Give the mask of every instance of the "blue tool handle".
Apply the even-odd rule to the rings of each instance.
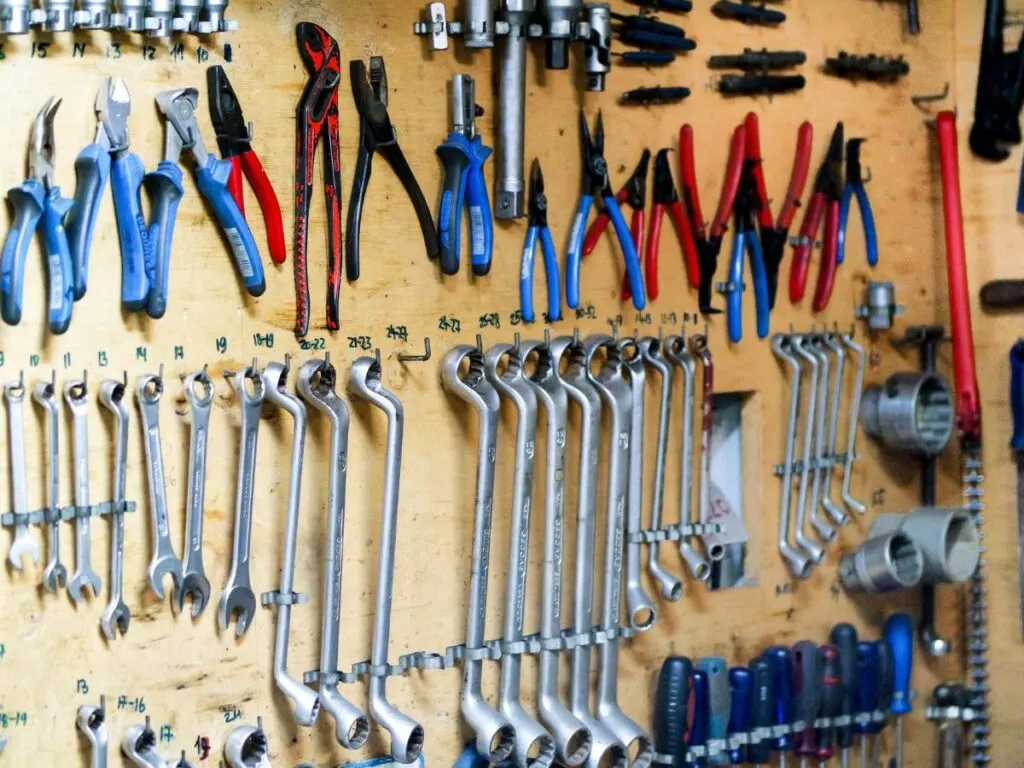
[[[48,284],[48,326],[52,334],[61,334],[66,332],[70,324],[74,299],[74,287],[72,260],[67,234],[64,225],[64,218],[73,205],[72,199],[61,197],[59,188],[53,187],[46,194],[42,223],[46,253]]]
[[[790,726],[793,721],[793,689],[792,682],[793,674],[791,653],[789,649],[783,646],[773,646],[766,650],[762,656],[771,664],[773,673],[774,713],[773,724],[777,726]],[[782,733],[772,738],[772,751],[788,752],[791,747],[792,741],[789,733]]]
[[[674,765],[682,768],[687,747],[686,736],[687,712],[690,696],[690,679],[693,672],[693,665],[689,658],[682,656],[668,656],[663,663],[658,676],[652,721],[655,750],[659,753],[672,756]]]
[[[709,703],[708,739],[721,742],[727,738],[730,715],[729,672],[726,660],[721,657],[705,657],[698,660],[696,667],[707,675]],[[729,765],[728,752],[724,751],[708,759],[708,765]]]
[[[470,225],[471,265],[474,274],[478,276],[487,275],[491,269],[493,249],[493,221],[483,168],[484,163],[491,153],[491,149],[483,145],[478,135],[471,141],[471,164],[467,177],[466,192]]]
[[[535,252],[538,236],[538,227],[528,227],[521,258],[519,285],[521,313],[523,322],[528,323],[534,323],[535,317],[533,299],[533,285]]]
[[[1016,342],[1011,349],[1009,357],[1011,374],[1010,383],[1010,400],[1013,423],[1013,430],[1010,444],[1012,449],[1016,451],[1024,451],[1024,338]]]
[[[750,669],[743,667],[734,667],[729,670],[728,677],[730,704],[728,723],[728,735],[745,734],[750,731],[753,702],[753,676]],[[743,746],[734,747],[730,746],[728,756],[728,763],[734,765],[742,765],[747,763],[747,748]]]
[[[196,179],[199,190],[210,205],[230,247],[235,263],[246,289],[251,296],[259,297],[266,291],[266,281],[259,251],[245,218],[229,190],[228,181],[232,172],[232,164],[228,161],[220,160],[209,154],[204,165],[197,168]]]
[[[570,308],[575,309],[580,305],[580,271],[584,237],[586,225],[594,200],[591,195],[582,195],[579,200],[578,206],[571,231],[566,260],[566,293],[567,303]]]
[[[855,195],[860,209],[864,232],[867,263],[871,267],[877,266],[879,260],[877,231],[872,207],[868,196],[863,186],[857,185],[846,185],[841,201],[837,244],[836,263],[840,265],[844,263],[848,221],[852,207],[852,201]]]
[[[177,211],[184,193],[181,170],[174,162],[162,161],[155,170],[145,176],[144,183],[150,203],[151,222],[143,240],[147,257],[145,271],[140,278],[137,272],[137,262],[131,262],[133,272],[128,270],[129,262],[123,262],[123,282],[122,295],[125,293],[124,282],[130,282],[136,292],[141,284],[146,286],[139,309],[143,309],[154,319],[164,316],[168,302],[170,262]]]
[[[855,689],[857,682],[857,672],[856,651],[858,638],[855,627],[847,623],[842,623],[835,626],[832,630],[829,637],[830,641],[838,650],[840,671],[842,686],[841,715],[851,718],[850,724],[837,727],[836,732],[837,745],[842,749],[851,748],[853,741],[853,727],[852,718],[854,713],[855,699]]]
[[[1016,212],[1019,214],[1024,214],[1024,164],[1022,162],[1019,180],[1018,194],[1016,204]]]
[[[733,245],[728,276],[728,286],[725,292],[727,320],[727,328],[730,342],[735,344],[742,340],[742,294],[744,290],[743,279],[744,233],[738,230],[734,234]]]
[[[703,670],[695,669],[692,675],[691,682],[693,695],[694,707],[690,730],[689,747],[705,747],[709,736],[710,724],[710,695],[707,675]],[[693,764],[697,766],[707,766],[707,758],[699,757],[694,760]]]
[[[140,192],[145,176],[145,171],[141,159],[135,153],[127,153],[113,161],[111,169],[111,185],[120,247],[122,280],[121,299],[123,306],[130,311],[140,311],[145,308],[153,269],[152,263],[155,258],[148,239],[146,223],[141,211]],[[172,166],[180,177],[180,172],[175,164],[165,161],[160,166]]]
[[[752,231],[747,233],[745,237],[750,253],[751,272],[754,291],[756,327],[758,339],[766,339],[770,332],[770,324],[771,302],[767,272],[762,248],[759,237]]]
[[[856,646],[856,680],[854,690],[854,731],[859,734],[873,733],[871,716],[879,707],[880,685],[880,669],[879,646],[875,642],[859,641]]]
[[[854,195],[853,185],[847,185],[844,189],[841,199],[838,231],[837,240],[836,261],[837,265],[843,264],[845,259],[846,237],[848,222],[852,207],[852,202]]]
[[[547,288],[548,310],[548,321],[553,322],[561,320],[561,290],[558,259],[554,243],[549,228],[544,227],[540,229],[540,237],[544,260]]]
[[[74,299],[79,300],[86,294],[91,243],[98,211],[111,169],[111,156],[107,149],[95,143],[84,148],[74,162],[77,180],[73,205],[66,219],[66,233],[71,255]]]
[[[913,656],[914,635],[910,616],[904,613],[896,613],[887,619],[884,626],[884,637],[892,655],[893,673],[893,697],[888,711],[897,716],[911,712],[910,685]]]
[[[0,257],[0,314],[7,325],[17,325],[20,321],[22,313],[23,292],[27,251],[43,212],[45,192],[42,183],[34,179],[30,179],[8,191],[7,199],[12,211],[12,221]]]
[[[461,238],[461,223],[470,157],[466,146],[468,142],[462,134],[449,134],[447,141],[436,148],[436,153],[443,163],[444,169],[443,189],[438,217],[439,257],[442,272],[447,275],[453,275],[458,273],[460,262]]]
[[[488,768],[488,763],[487,759],[480,755],[476,749],[474,743],[470,742],[463,750],[458,757],[451,768]]]
[[[633,305],[638,312],[646,307],[646,290],[641,271],[639,259],[629,226],[622,214],[618,203],[613,196],[604,196],[605,210],[612,222],[623,254],[627,277],[632,295]]]
[[[748,748],[747,756],[749,763],[756,765],[768,764],[771,754],[771,741],[769,737],[770,729],[773,723],[775,702],[774,683],[774,671],[771,661],[763,656],[753,660],[749,665],[752,678],[751,728],[760,739],[753,739]]]

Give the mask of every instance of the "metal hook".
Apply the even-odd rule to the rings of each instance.
[[[408,354],[400,353],[396,356],[399,362],[425,362],[430,360],[432,352],[431,349],[431,343],[429,337],[424,337],[424,352],[421,354]]]
[[[476,346],[479,351],[483,352],[484,347],[483,346],[483,338],[481,333],[476,333]]]
[[[516,352],[519,353],[521,346],[521,337],[519,331],[514,334],[514,340],[513,345]]]
[[[381,360],[381,354],[379,348],[375,348],[374,353],[375,363],[378,369],[382,369]]]
[[[549,328],[544,328],[544,346],[549,348],[551,340],[551,333]]]
[[[923,112],[927,113],[928,111],[924,105],[944,100],[948,97],[950,90],[950,83],[946,81],[940,93],[924,94],[911,95],[911,101],[913,105]]]
[[[580,342],[580,331],[578,326],[573,329],[573,339],[574,345],[578,345]]]

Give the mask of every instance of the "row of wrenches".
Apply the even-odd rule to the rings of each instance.
[[[31,0],[0,0],[0,35],[19,35],[28,33],[34,27],[46,32],[68,32],[75,29],[117,31],[143,33],[148,37],[165,38],[175,33],[207,35],[238,30],[238,21],[225,19],[225,14],[230,0],[38,0],[38,6]]]

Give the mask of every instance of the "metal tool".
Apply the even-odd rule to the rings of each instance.
[[[39,544],[34,540],[28,520],[28,497],[24,424],[24,406],[26,391],[23,372],[19,378],[4,385],[4,393],[8,414],[9,447],[11,464],[10,468],[13,512],[15,516],[14,539],[8,551],[7,561],[14,569],[23,570],[23,559],[28,556],[34,565],[39,563]]]
[[[328,420],[331,434],[327,500],[327,520],[322,607],[320,667],[316,674],[321,706],[334,720],[337,741],[347,749],[360,749],[368,739],[370,725],[366,715],[338,691],[338,665],[341,606],[346,484],[348,459],[349,411],[343,400],[336,394],[337,372],[328,355],[323,359],[312,359],[303,364],[298,373],[296,388],[299,394]]]
[[[268,740],[262,724],[262,716],[257,719],[257,726],[245,725],[234,728],[228,735],[224,744],[224,756],[230,768],[269,768],[268,749]]]
[[[78,728],[89,742],[91,746],[91,768],[107,768],[108,732],[105,720],[105,698],[100,696],[100,706],[84,705],[79,707],[77,715],[77,724]]]
[[[167,768],[168,763],[160,756],[156,749],[157,743],[157,737],[151,726],[150,719],[147,715],[144,725],[134,725],[125,730],[121,743],[121,750],[124,756],[134,764],[143,768]]]
[[[935,687],[927,711],[927,719],[937,725],[937,768],[963,768],[965,753],[965,721],[970,721],[974,714],[969,705],[969,694],[965,686],[957,684],[943,683]]]
[[[729,703],[728,738],[728,751],[727,764],[757,763],[748,756],[752,735],[752,718],[754,702],[754,681],[751,669],[746,667],[733,667],[729,669],[728,680],[729,687],[727,699]]]
[[[794,536],[798,546],[803,550],[813,564],[820,563],[824,556],[824,549],[805,534],[805,524],[807,517],[808,480],[810,475],[813,446],[816,408],[818,392],[819,368],[817,358],[803,349],[807,341],[805,336],[791,334],[790,339],[793,353],[805,361],[809,370],[807,394],[804,400],[805,408],[804,429],[801,442],[802,456],[799,473],[799,485],[796,512],[796,520]]]
[[[172,30],[175,0],[148,0],[146,7],[146,14],[144,20],[145,33],[147,37],[160,39],[170,37]]]
[[[53,518],[48,525],[48,560],[43,572],[42,584],[51,592],[55,593],[67,585],[67,571],[60,558],[60,520],[58,513],[60,506],[60,467],[59,460],[60,402],[56,387],[56,372],[50,382],[42,381],[34,384],[32,392],[33,400],[45,411],[47,434],[47,483],[46,504]]]
[[[115,9],[111,16],[111,30],[122,30],[130,32],[143,32],[145,28],[145,9],[147,0],[115,0]]]
[[[5,35],[18,35],[28,33],[30,27],[31,9],[31,0],[5,0],[0,7],[0,32]]]
[[[792,730],[795,716],[793,705],[793,690],[794,674],[791,650],[784,646],[773,646],[765,650],[762,657],[770,666],[774,700],[773,700],[771,751],[777,753],[779,758],[779,768],[785,768],[787,763],[787,755],[793,745]]]
[[[892,655],[894,670],[894,684],[892,701],[889,710],[894,716],[896,733],[895,738],[895,768],[903,768],[903,749],[904,745],[903,728],[904,715],[911,711],[910,684],[913,652],[914,634],[910,617],[906,614],[898,613],[890,616],[886,621],[884,629],[884,637]]]
[[[102,580],[92,569],[91,558],[89,478],[88,465],[88,394],[87,379],[71,379],[64,385],[64,398],[72,416],[72,437],[75,516],[76,561],[75,570],[68,584],[68,592],[73,602],[77,605],[85,595],[84,589],[90,586],[94,597],[98,596],[102,587]]]
[[[182,382],[186,400],[191,414],[185,536],[185,552],[183,561],[181,586],[176,593],[178,612],[183,611],[185,600],[190,597],[192,602],[191,614],[193,619],[198,618],[206,608],[211,594],[211,585],[205,573],[203,557],[203,525],[204,519],[207,452],[209,441],[209,422],[215,388],[205,366],[201,371],[183,377]]]
[[[981,552],[981,543],[976,523],[967,510],[960,508],[922,507],[900,514],[882,514],[876,515],[869,530],[869,537],[880,536],[898,530],[909,538],[920,548],[923,564],[921,580],[925,584],[958,583],[966,582],[977,567]]]
[[[811,490],[809,501],[809,521],[821,540],[826,543],[834,541],[838,535],[836,529],[819,515],[819,509],[821,498],[821,482],[824,464],[830,366],[828,355],[822,349],[819,337],[815,334],[804,337],[804,344],[798,350],[798,354],[802,353],[807,360],[813,357],[817,365],[817,369],[812,365],[812,381],[818,388],[815,407],[809,410],[807,419],[813,419],[814,425],[813,429],[814,439]]]
[[[848,592],[882,593],[911,588],[920,584],[924,570],[924,559],[921,549],[912,538],[902,531],[896,530],[888,533],[874,535],[867,539],[854,551],[843,556],[839,565],[839,581]]]
[[[112,413],[114,424],[114,449],[113,500],[117,507],[111,515],[110,570],[110,596],[108,604],[101,618],[100,626],[108,641],[114,641],[118,630],[122,636],[127,633],[131,617],[130,610],[123,598],[123,579],[125,536],[124,510],[126,487],[129,414],[125,401],[127,382],[107,379],[101,382],[99,389],[99,402]]]
[[[202,11],[205,4],[205,0],[176,0],[174,15],[171,25],[172,29],[176,32],[182,32],[193,34],[198,33],[199,19]]]
[[[238,20],[224,18],[229,4],[230,0],[204,0],[197,31],[201,35],[211,35],[220,32],[233,32],[238,30],[239,24]]]
[[[974,120],[970,131],[969,142],[972,152],[983,159],[998,162],[1007,159],[1010,153],[1009,145],[1018,144],[1021,140],[1020,114],[1024,92],[1021,85],[1024,78],[1019,54],[1005,52],[1006,6],[1005,0],[985,0],[974,110]]]
[[[545,320],[552,323],[562,318],[562,301],[557,252],[548,225],[547,210],[548,202],[544,190],[544,181],[539,161],[535,158],[531,167],[529,197],[529,222],[521,257],[519,281],[521,317],[525,323],[533,323],[535,319],[533,295],[534,269],[537,244],[539,239],[543,256],[547,291],[547,310]]]
[[[530,18],[536,8],[536,0],[500,0],[498,19],[507,26],[507,32],[502,38],[498,53],[498,80],[497,151],[495,179],[495,217],[501,220],[523,217],[526,191],[524,160],[526,109],[526,60]]]
[[[252,526],[252,514],[257,446],[260,418],[266,393],[262,378],[254,360],[251,367],[233,374],[225,374],[230,381],[241,406],[241,425],[239,445],[239,466],[237,475],[235,517],[231,571],[219,601],[218,624],[221,631],[226,631],[233,617],[237,621],[235,631],[237,637],[244,635],[254,618],[256,602],[250,579],[250,566]]]
[[[954,412],[951,389],[940,375],[912,371],[895,373],[888,378],[884,385],[871,385],[864,391],[860,420],[866,434],[879,439],[891,450],[904,453],[936,455],[944,449],[953,434]]]
[[[852,138],[846,142],[846,162],[845,185],[841,199],[837,237],[836,262],[841,265],[844,261],[845,255],[847,227],[852,206],[853,199],[856,198],[860,211],[864,233],[867,265],[873,269],[877,265],[879,257],[878,239],[873,212],[864,184],[864,178],[860,160],[861,145],[867,140],[862,138]]]
[[[579,37],[584,6],[582,0],[539,0],[537,9],[543,28],[542,36],[545,40],[545,67],[550,70],[566,70],[569,65],[568,47],[571,42]]]
[[[170,533],[164,469],[159,424],[159,404],[164,392],[163,378],[161,374],[143,374],[136,383],[136,396],[141,414],[145,448],[147,477],[152,518],[152,556],[147,572],[150,589],[159,600],[164,600],[164,579],[170,575],[174,591],[181,591],[182,564],[175,552]]]
[[[829,405],[828,430],[824,447],[821,504],[836,525],[845,525],[849,519],[844,508],[832,500],[833,473],[838,435],[838,425],[842,403],[845,363],[845,350],[837,334],[825,332],[818,337],[826,354],[830,352],[835,358],[833,369],[832,392]]]
[[[857,357],[857,365],[851,402],[849,408],[847,431],[847,443],[843,465],[842,498],[847,508],[858,514],[864,514],[866,510],[866,505],[854,498],[851,491],[852,483],[852,466],[856,457],[855,446],[862,396],[866,363],[866,355],[863,348],[854,340],[852,334],[848,333],[839,336],[847,349]]]
[[[46,32],[67,32],[73,29],[73,0],[41,0],[39,8],[30,8],[29,13],[29,22],[31,26],[36,27]],[[28,2],[17,3],[7,2],[2,6],[5,10],[9,7],[15,5],[29,6]],[[6,25],[0,23],[0,27]]]
[[[379,546],[376,605],[371,656],[371,671],[369,703],[371,717],[390,733],[392,758],[401,763],[412,763],[421,754],[424,742],[423,727],[398,710],[386,698],[386,678],[397,531],[398,501],[404,422],[404,410],[398,398],[382,386],[380,364],[373,357],[361,357],[352,364],[348,386],[349,394],[369,402],[387,415],[387,435]]]
[[[1013,426],[1010,445],[1015,454],[1017,470],[1018,579],[1020,605],[1019,612],[1022,635],[1024,632],[1024,340],[1018,340],[1011,349],[1009,357],[1011,379],[1010,383],[1009,396]]]
[[[824,691],[821,685],[822,658],[816,644],[810,641],[800,641],[793,646],[792,652],[793,666],[795,721],[793,725],[794,737],[794,752],[799,758],[800,768],[807,768],[810,759],[816,755],[816,743],[814,725],[819,716]]]

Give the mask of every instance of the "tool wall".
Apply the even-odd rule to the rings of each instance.
[[[303,728],[273,680],[276,606],[258,605],[244,637],[218,627],[217,602],[230,571],[243,415],[233,374],[290,358],[289,387],[305,362],[329,354],[350,409],[339,670],[370,658],[388,423],[376,407],[344,392],[354,361],[379,354],[381,384],[402,401],[405,430],[398,514],[389,662],[419,651],[440,653],[465,640],[473,529],[477,423],[472,409],[441,386],[441,359],[454,345],[540,341],[550,336],[706,334],[715,360],[715,392],[737,395],[746,552],[743,577],[737,587],[715,590],[685,577],[683,599],[669,603],[643,575],[658,612],[653,628],[621,643],[618,697],[626,714],[649,728],[655,678],[667,653],[747,659],[770,645],[824,640],[834,623],[850,621],[867,637],[876,636],[895,601],[849,597],[838,583],[837,563],[864,540],[875,516],[918,506],[918,464],[894,460],[861,432],[850,487],[868,511],[852,517],[808,579],[796,580],[778,554],[779,478],[787,427],[788,375],[768,340],[757,340],[752,295],[745,294],[743,341],[730,344],[724,316],[701,317],[676,239],[662,241],[659,297],[641,311],[620,300],[621,260],[609,236],[583,261],[581,307],[558,322],[523,323],[518,290],[524,222],[496,222],[491,274],[444,277],[424,252],[419,222],[398,178],[378,160],[361,217],[361,277],[341,284],[340,329],[327,329],[327,231],[319,150],[308,225],[310,332],[297,341],[292,242],[297,103],[308,76],[296,48],[296,23],[314,20],[338,40],[341,49],[340,168],[343,216],[354,172],[360,126],[347,76],[349,59],[386,58],[390,114],[408,162],[434,210],[443,180],[435,148],[447,135],[451,75],[474,76],[481,134],[494,137],[494,72],[489,55],[435,51],[411,30],[425,10],[417,0],[356,4],[327,0],[232,3],[237,32],[152,42],[109,32],[39,33],[0,40],[0,91],[6,95],[7,152],[0,156],[0,182],[12,187],[24,180],[33,120],[47,98],[63,99],[54,117],[55,179],[69,196],[75,182],[75,157],[95,137],[95,95],[105,76],[123,78],[131,94],[130,147],[150,170],[164,157],[164,127],[153,98],[169,88],[199,88],[198,124],[210,150],[215,144],[206,105],[207,67],[222,64],[252,124],[251,140],[281,201],[288,258],[282,266],[265,259],[266,291],[257,298],[244,292],[218,229],[189,172],[177,216],[166,313],[158,320],[122,309],[118,235],[110,195],[103,197],[93,237],[89,287],[62,336],[47,332],[45,264],[30,247],[21,324],[0,327],[0,383],[87,382],[88,481],[91,503],[115,502],[115,421],[97,398],[103,380],[127,381],[128,424],[123,598],[132,616],[128,632],[109,641],[100,628],[109,588],[111,514],[91,519],[92,561],[103,589],[77,603],[43,588],[47,528],[35,525],[31,534],[42,548],[39,565],[5,569],[0,586],[0,734],[8,739],[0,764],[88,766],[89,750],[74,723],[79,708],[105,698],[113,765],[121,733],[149,717],[163,755],[185,753],[194,764],[219,764],[228,732],[262,717],[271,764],[329,766],[390,753],[388,735],[373,725],[363,750],[343,750],[327,717]],[[894,280],[904,312],[896,327],[945,322],[942,214],[934,146],[926,125],[932,106],[911,99],[953,87],[942,106],[964,105],[970,78],[958,71],[960,41],[977,39],[961,15],[980,3],[927,2],[920,36],[904,34],[901,3],[786,0],[787,24],[770,30],[718,19],[701,6],[682,22],[699,47],[664,70],[614,68],[605,94],[583,93],[578,72],[545,72],[540,43],[528,56],[526,157],[543,163],[548,222],[560,255],[572,231],[580,175],[578,113],[602,110],[611,183],[626,180],[643,148],[676,147],[681,124],[692,124],[700,189],[707,209],[717,200],[731,133],[750,110],[758,115],[769,198],[781,205],[800,123],[814,124],[813,168],[817,168],[835,122],[867,140],[861,149],[879,236],[880,264],[867,267],[861,230],[851,225],[847,254],[826,312],[781,299],[771,317],[771,332],[848,331],[866,349],[866,385],[917,365],[917,355],[855,319],[869,281]],[[326,546],[330,425],[310,407],[293,585],[282,572],[294,421],[284,411],[267,406],[256,451],[251,550],[252,585],[256,595],[280,589],[292,617],[288,667],[295,676],[320,667],[321,593]],[[146,577],[155,538],[145,462],[154,434],[135,398],[140,376],[163,374],[163,393],[157,406],[170,539],[180,554],[185,540],[190,433],[196,408],[180,378],[206,371],[212,384],[203,538],[211,604],[198,618],[155,596]],[[388,698],[424,727],[426,761],[447,766],[472,735],[458,714],[461,669],[415,670],[388,679]],[[707,56],[763,47],[807,50],[804,91],[770,98],[726,100],[714,90]],[[516,413],[506,404],[499,425],[486,638],[501,637],[512,495]],[[915,664],[913,688],[922,703],[939,680],[963,678],[960,588],[938,589],[939,629],[959,651]],[[844,50],[900,53],[911,73],[894,86],[829,79],[818,70],[823,60]],[[25,398],[27,510],[51,507],[45,413]],[[540,622],[544,472],[535,472],[524,633],[536,633]],[[647,108],[618,106],[617,93],[668,80],[693,89],[682,105]],[[907,766],[934,765],[934,731],[918,705],[905,723]],[[60,416],[59,506],[76,505],[71,413]],[[566,485],[564,604],[571,605],[577,469],[571,460]],[[954,455],[939,461],[939,503],[959,504],[960,462]],[[665,499],[679,498],[680,429],[674,421],[669,436]],[[972,187],[973,161],[964,160],[967,221],[984,213],[986,194]],[[650,456],[657,438],[656,380],[649,376],[644,441]],[[534,708],[538,662],[527,653],[523,665],[523,699]],[[968,241],[974,255],[995,252],[999,223]],[[247,189],[252,234],[262,249],[269,234]],[[73,570],[74,522],[60,523],[65,564]],[[596,573],[602,572],[605,498],[598,500]],[[365,707],[366,679],[342,684],[343,694]],[[484,663],[484,691],[496,696],[499,664]],[[15,471],[4,436],[0,473],[6,482]],[[5,513],[20,503],[5,481],[0,500]],[[1015,724],[1013,702],[998,696],[1005,725]],[[916,614],[915,590],[894,604]],[[654,486],[654,462],[645,463],[645,495]],[[543,305],[544,276],[537,274],[534,292]]]

